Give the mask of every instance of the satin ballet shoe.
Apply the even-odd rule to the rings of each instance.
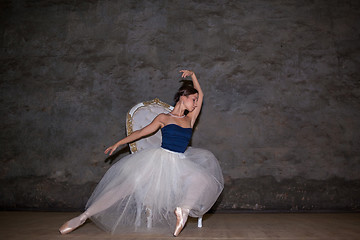
[[[71,232],[80,226],[85,222],[88,217],[84,212],[83,214],[79,215],[79,216],[72,219],[63,224],[59,229],[60,233],[63,234],[67,234]]]
[[[177,216],[177,221],[175,231],[173,235],[175,236],[175,237],[179,235],[180,231],[181,232],[185,225],[188,217],[189,211],[189,209],[185,209],[178,207],[176,207],[175,212],[176,218]]]

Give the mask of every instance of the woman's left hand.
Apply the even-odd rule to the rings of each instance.
[[[107,148],[104,152],[106,154],[110,153],[109,154],[109,156],[112,155],[113,152],[117,149],[118,145],[116,144],[113,145]]]
[[[194,72],[190,70],[182,70],[179,72],[182,72],[182,78],[185,78],[189,76],[193,76],[194,74]]]

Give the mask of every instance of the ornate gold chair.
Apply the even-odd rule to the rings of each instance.
[[[153,100],[140,103],[131,108],[127,115],[126,124],[127,135],[130,135],[132,132],[140,129],[151,123],[156,116],[162,113],[168,113],[172,111],[173,107],[168,104],[163,102],[156,98]],[[131,153],[134,153],[150,147],[160,147],[162,139],[161,132],[160,130],[154,134],[145,138],[139,140],[129,144]],[[151,218],[151,209],[146,208],[147,220],[147,227],[150,228],[152,227]],[[202,217],[198,217],[198,227],[201,228],[202,226]],[[141,209],[138,209],[138,219],[141,215]]]
[[[173,107],[163,102],[156,98],[153,100],[140,103],[131,108],[127,115],[126,123],[127,135],[130,135],[132,132],[140,129],[151,123],[156,116],[162,113],[168,113],[172,111]],[[131,153],[134,153],[150,147],[160,147],[162,138],[160,130],[158,132],[150,136],[129,144]]]

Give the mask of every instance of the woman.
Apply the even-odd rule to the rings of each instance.
[[[200,217],[210,209],[223,189],[223,177],[218,163],[213,154],[205,150],[193,148],[187,148],[192,135],[192,129],[200,112],[204,96],[196,76],[194,72],[187,70],[181,70],[183,79],[191,75],[193,86],[185,85],[181,87],[175,96],[175,106],[171,113],[165,114],[159,114],[150,124],[126,137],[105,150],[105,154],[111,155],[119,146],[132,142],[149,135],[161,129],[162,135],[162,144],[160,148],[146,149],[121,159],[109,169],[95,189],[86,206],[86,211],[79,216],[65,223],[59,230],[63,234],[69,233],[84,223],[88,217],[100,227],[112,233],[128,231],[155,230],[163,229],[167,227],[175,227],[174,236],[178,236],[185,224],[189,215],[193,217]]]

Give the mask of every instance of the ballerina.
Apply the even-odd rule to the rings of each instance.
[[[176,104],[173,110],[167,114],[160,114],[147,126],[130,134],[105,150],[105,154],[111,155],[121,145],[127,144],[149,135],[161,129],[162,135],[162,147],[146,149],[125,157],[116,163],[108,170],[95,189],[86,205],[86,211],[79,216],[68,221],[59,230],[61,234],[67,234],[79,227],[89,218],[102,229],[112,233],[128,231],[138,231],[154,229],[175,228],[173,235],[177,237],[186,224],[188,217],[200,217],[212,207],[223,189],[223,176],[217,160],[211,152],[203,149],[188,147],[192,134],[192,130],[201,109],[204,95],[194,71],[181,70],[182,78],[191,77],[193,86],[183,85],[176,94],[174,99]]]

